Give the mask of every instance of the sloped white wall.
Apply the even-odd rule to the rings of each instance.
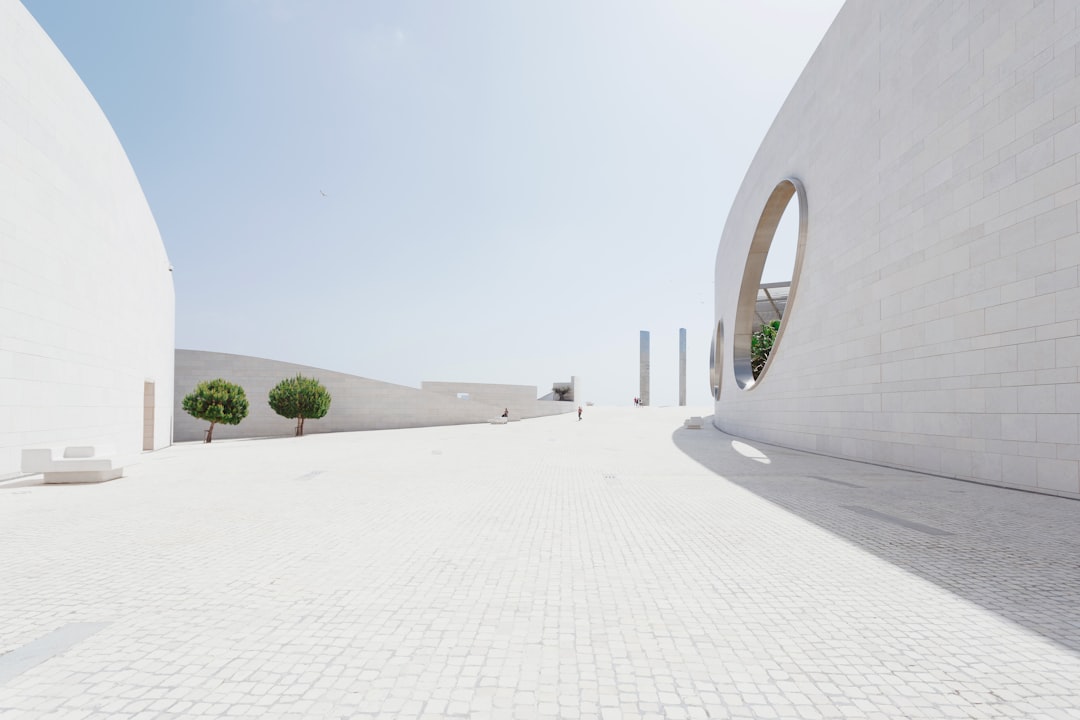
[[[176,353],[175,398],[175,441],[202,440],[209,423],[192,418],[181,407],[183,397],[192,391],[199,382],[220,377],[243,387],[250,404],[249,416],[236,426],[215,426],[214,439],[292,435],[296,421],[280,417],[268,406],[269,390],[284,379],[300,374],[318,379],[329,391],[332,399],[329,413],[322,419],[305,421],[305,434],[311,433],[421,427],[485,422],[502,414],[505,404],[493,405],[476,400],[460,400],[451,392],[431,392],[322,369],[273,360],[231,354],[179,349]],[[534,417],[545,414],[548,406],[560,406],[562,412],[568,412],[569,403],[544,403],[533,400],[536,407],[530,414],[528,403],[518,403],[521,413],[516,417]],[[492,393],[491,397],[522,397],[521,386],[488,386],[476,385],[475,389],[485,389]]]
[[[847,2],[791,93],[746,174],[723,231],[716,262],[716,321],[724,324],[722,387],[713,422],[725,431],[752,439],[903,468],[1075,497],[1080,496],[1080,333],[1080,237],[1077,233],[1080,88],[1078,2],[945,3],[915,0],[908,2]],[[785,318],[784,334],[764,377],[752,389],[739,389],[732,371],[732,332],[744,265],[758,219],[773,187],[788,175],[802,181],[808,197],[808,233],[800,283]]]
[[[132,167],[102,111],[66,60],[21,4],[15,0],[0,0],[0,477],[18,474],[22,447],[96,443],[110,444],[122,453],[136,454],[142,450],[144,381],[155,381],[154,446],[169,445],[173,399],[174,291],[165,249]]]
[[[576,407],[572,402],[553,400],[538,400],[536,386],[480,383],[463,383],[432,381],[422,381],[421,391],[456,397],[457,393],[469,393],[469,399],[501,410],[508,409],[512,418],[530,418],[572,412]]]

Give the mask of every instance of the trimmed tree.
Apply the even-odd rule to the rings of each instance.
[[[304,419],[316,419],[324,417],[328,412],[331,401],[331,396],[324,386],[315,378],[307,378],[297,373],[296,378],[288,378],[278,383],[269,393],[269,405],[280,416],[297,420],[295,436],[303,436]]]
[[[557,383],[553,385],[552,390],[559,401],[563,401],[567,399],[567,395],[571,395],[573,389],[571,384],[565,383]]]
[[[210,426],[206,433],[204,443],[211,443],[214,426],[219,423],[237,426],[248,414],[249,404],[242,387],[220,378],[200,382],[191,393],[183,398],[182,407],[184,411],[198,419],[210,422]]]

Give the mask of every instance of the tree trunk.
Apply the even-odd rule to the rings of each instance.
[[[212,436],[213,430],[215,423],[211,422],[209,429],[206,432],[206,436],[204,442],[208,443],[212,442]]]
[[[304,419],[302,415],[297,417],[297,424],[295,434],[298,437],[303,435],[303,423]]]

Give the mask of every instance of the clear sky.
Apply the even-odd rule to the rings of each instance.
[[[238,353],[306,364],[415,387],[423,380],[523,383],[546,393],[553,382],[581,376],[585,401],[627,405],[638,392],[638,331],[651,330],[653,405],[677,403],[678,328],[688,328],[688,403],[708,404],[708,355],[713,323],[713,264],[724,221],[748,164],[781,104],[840,7],[841,0],[588,0],[411,2],[332,0],[22,0],[87,84],[111,122],[138,175],[175,269],[177,347]]]

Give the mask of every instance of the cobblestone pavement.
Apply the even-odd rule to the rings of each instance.
[[[613,720],[620,718],[1080,718],[1080,502],[941,479],[742,442],[711,429],[679,430],[682,419],[701,410],[587,408],[582,422],[570,415],[514,423],[183,445],[146,456],[120,480],[92,486],[0,486],[0,718],[555,718]]]

